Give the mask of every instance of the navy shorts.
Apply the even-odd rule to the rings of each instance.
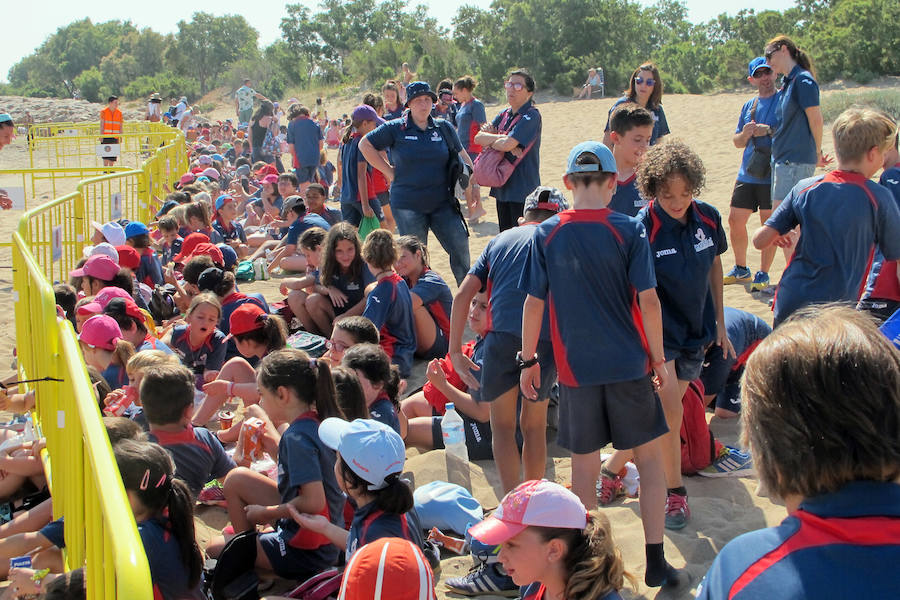
[[[771,189],[771,184],[758,184],[736,181],[733,191],[730,206],[732,207],[746,209],[756,212],[758,210],[772,210]]]
[[[700,376],[706,395],[712,395],[717,394],[723,390],[726,385],[732,378],[732,370],[737,360],[733,357],[725,358],[722,348],[714,344],[709,349],[706,353]]]
[[[701,347],[696,349],[676,349],[665,347],[664,352],[666,362],[675,360],[675,373],[679,381],[692,381],[700,376],[703,366],[705,358],[705,349]]]
[[[347,221],[355,227],[359,227],[363,217],[362,211],[358,203],[341,203],[342,220]],[[384,221],[384,214],[380,204],[377,199],[369,199],[369,205],[380,222]]]
[[[436,325],[436,334],[434,342],[430,348],[418,357],[428,360],[436,358],[444,358],[447,354],[449,350],[449,341],[440,327]]]
[[[722,390],[716,395],[715,402],[715,407],[736,413],[740,413],[742,401],[741,397],[740,374],[728,382]],[[740,373],[744,372],[741,368]]]
[[[338,554],[337,547],[329,546],[315,550],[305,550],[296,548],[288,544],[289,539],[295,534],[283,530],[279,525],[274,531],[259,534],[257,538],[276,574],[280,577],[287,579],[304,580],[331,566],[337,560]]]
[[[376,194],[376,198],[379,202],[382,207],[386,206],[390,206],[390,191],[386,191]]]
[[[317,168],[314,166],[310,166],[308,167],[298,167],[294,169],[295,174],[300,184],[304,183],[313,182],[315,181],[316,172]]]
[[[648,375],[636,380],[579,387],[560,386],[558,444],[576,454],[587,454],[600,450],[610,443],[618,450],[631,449],[646,443],[666,433],[668,429],[661,403]]]
[[[480,379],[481,383],[481,400],[490,402],[512,389],[519,389],[520,371],[515,359],[516,354],[521,351],[522,339],[514,334],[492,331],[485,337]],[[541,383],[538,399],[547,401],[551,387],[556,381],[556,370],[551,343],[547,341],[539,341],[537,349],[541,371]]]
[[[490,422],[480,422],[470,418],[458,411],[463,420],[466,446],[470,460],[488,460],[493,459],[492,444],[492,433]],[[432,426],[433,448],[438,449],[444,449],[441,426],[442,416],[432,416]]]

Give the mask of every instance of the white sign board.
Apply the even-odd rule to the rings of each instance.
[[[63,130],[62,130],[61,134],[65,136],[78,136],[80,132],[76,129],[65,129]]]
[[[17,210],[23,210],[26,208],[25,201],[25,187],[4,187],[0,189],[0,193],[4,193],[9,197],[12,202],[12,209]]]
[[[122,201],[120,192],[115,192],[117,193],[113,193],[110,199],[110,221],[116,221],[122,219]]]
[[[96,147],[96,155],[101,158],[112,157],[118,157],[120,154],[120,144],[98,144]]]
[[[51,259],[53,263],[62,258],[62,226],[54,226],[51,231]]]

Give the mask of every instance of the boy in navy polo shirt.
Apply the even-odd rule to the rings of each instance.
[[[521,460],[516,439],[517,416],[519,400],[518,385],[521,357],[522,310],[526,295],[519,285],[519,279],[526,263],[534,232],[539,223],[568,207],[565,198],[556,188],[539,187],[526,200],[526,211],[519,226],[505,231],[491,240],[463,281],[451,307],[449,354],[454,368],[470,390],[480,390],[482,401],[491,402],[491,426],[493,433],[493,452],[504,491],[509,491],[524,480],[542,479],[545,471],[547,414],[549,391],[555,381],[555,372],[548,320],[545,310],[538,346],[538,353],[544,378],[539,393],[530,401],[522,401],[518,421],[523,437]],[[462,338],[470,303],[479,290],[486,290],[489,297],[488,327],[484,342],[484,361],[480,368],[462,353]],[[471,374],[480,371],[480,382]]]
[[[643,222],[654,259],[657,291],[662,308],[664,350],[667,370],[672,376],[659,390],[669,432],[663,437],[662,448],[667,486],[666,527],[673,530],[685,527],[690,515],[681,470],[680,430],[683,414],[682,399],[689,383],[700,375],[707,347],[714,342],[727,357],[735,355],[725,330],[721,255],[728,248],[719,213],[715,208],[693,198],[703,186],[705,170],[699,157],[681,141],[668,139],[648,150],[638,173],[638,188],[651,201],[636,217]],[[604,467],[603,477],[615,478],[624,465],[629,453],[617,451]]]
[[[270,258],[269,271],[273,272],[279,267],[285,271],[298,272],[306,272],[307,262],[305,255],[298,252],[298,244],[300,236],[306,231],[314,227],[318,227],[326,231],[330,229],[330,225],[321,216],[308,212],[303,198],[299,196],[290,196],[284,200],[282,216],[289,225],[286,235],[279,243],[279,247]]]
[[[289,109],[290,122],[287,128],[287,140],[293,160],[294,171],[298,180],[300,193],[303,193],[310,184],[314,182],[321,152],[324,142],[322,132],[317,123],[310,118],[310,112],[307,107],[300,105],[292,105]]]
[[[772,494],[783,499],[789,515],[778,526],[747,533],[732,540],[721,550],[698,589],[697,599],[820,598],[893,598],[900,587],[900,486],[900,439],[897,425],[900,420],[900,354],[867,317],[846,307],[806,308],[776,329],[755,351],[746,365],[743,388],[748,400],[742,412],[743,430],[748,438],[760,480]]]
[[[227,244],[234,249],[241,260],[248,254],[247,238],[241,223],[235,220],[237,216],[237,210],[234,198],[226,193],[218,197],[215,202],[215,214],[212,223],[212,228],[222,237],[222,242]]]
[[[650,145],[654,125],[653,114],[648,110],[635,103],[626,103],[614,111],[610,119],[611,140],[614,145],[612,150],[617,169],[617,188],[607,208],[633,217],[648,203],[638,190],[636,183],[637,176],[636,171]]]
[[[890,191],[868,179],[882,166],[885,153],[893,143],[897,128],[892,118],[868,108],[849,108],[835,120],[832,131],[839,168],[825,175],[807,179],[798,183],[753,237],[754,246],[760,250],[772,244],[783,248],[791,245],[791,231],[800,224],[802,232],[793,255],[781,278],[774,302],[774,324],[778,325],[797,309],[812,303],[859,301],[877,246],[888,261],[900,258],[900,211]]]
[[[555,358],[560,380],[559,444],[572,451],[572,489],[589,510],[598,505],[594,485],[601,470],[600,449],[612,441],[615,448],[633,449],[641,474],[641,511],[645,535],[647,563],[645,581],[650,587],[677,582],[677,573],[665,560],[662,546],[664,482],[660,438],[666,431],[666,421],[649,374],[655,371],[659,383],[665,385],[670,377],[664,357],[660,305],[655,289],[656,282],[645,230],[641,222],[607,208],[616,187],[616,164],[611,151],[599,142],[582,142],[570,151],[564,183],[573,190],[575,207],[538,224],[519,286],[528,293],[523,311],[521,356],[525,358],[519,383],[526,398],[535,399],[535,387],[546,375],[537,363],[542,351],[538,343],[542,314],[548,305]]]
[[[194,376],[184,365],[159,365],[145,372],[140,387],[140,397],[144,412],[150,427],[149,440],[160,444],[171,454],[176,466],[175,476],[185,481],[195,498],[209,480],[222,478],[237,465],[225,452],[219,439],[206,428],[192,426],[190,421],[193,410],[194,388]]]

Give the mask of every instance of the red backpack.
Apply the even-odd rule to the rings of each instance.
[[[711,464],[717,456],[722,446],[714,437],[709,429],[705,414],[704,389],[703,382],[699,378],[690,382],[682,399],[683,409],[683,417],[680,430],[681,448],[681,470],[683,474],[688,475],[694,474]]]

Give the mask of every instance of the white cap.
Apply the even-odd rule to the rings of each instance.
[[[114,246],[107,242],[103,242],[93,246],[86,246],[83,251],[84,257],[88,258],[95,255],[102,254],[107,256],[117,263],[119,262],[119,257],[118,252]]]
[[[113,221],[102,224],[102,225],[92,220],[91,222],[92,227],[98,231],[104,236],[105,240],[115,247],[124,245],[126,240],[124,229],[121,225]]]
[[[357,419],[351,422],[332,417],[326,419],[320,424],[318,432],[321,440],[328,447],[338,451],[346,464],[360,477],[369,483],[369,491],[384,489],[389,484],[384,480],[389,475],[402,473],[405,461],[405,446],[401,437],[393,429],[382,423],[371,419]]]

